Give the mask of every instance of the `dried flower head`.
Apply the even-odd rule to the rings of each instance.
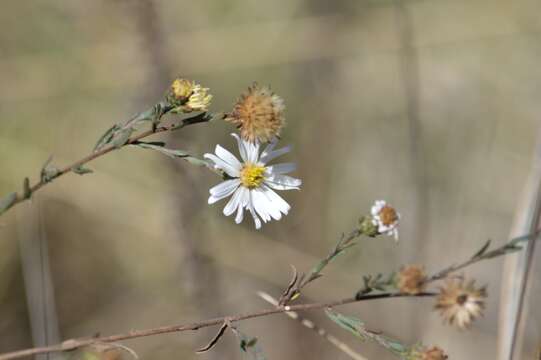
[[[456,324],[461,330],[469,327],[474,319],[482,315],[482,312],[485,306],[485,299],[487,296],[486,287],[476,288],[474,279],[466,283],[462,278],[460,279],[447,279],[443,287],[440,287],[440,293],[437,298],[435,309],[440,311],[441,316],[443,317],[444,321],[452,325]]]
[[[419,265],[407,265],[402,268],[398,274],[398,280],[397,285],[400,292],[406,294],[415,295],[423,292],[426,285],[426,274],[423,267]]]
[[[245,140],[253,143],[257,141],[264,142],[270,142],[274,137],[278,136],[285,123],[284,111],[285,107],[283,99],[279,96],[275,94],[267,87],[261,87],[255,82],[240,98],[235,105],[231,113],[226,114],[225,120],[234,124],[240,129],[241,137]]]
[[[438,347],[434,346],[434,347],[428,349],[421,353],[421,359],[424,360],[443,360],[448,359],[448,357],[444,352],[443,350]]]
[[[422,346],[416,346],[410,350],[406,357],[407,360],[445,360],[449,358],[442,349],[436,346],[429,348],[425,348]]]
[[[393,236],[398,240],[398,227],[400,218],[400,214],[396,210],[396,209],[389,205],[383,200],[377,200],[372,207],[371,210],[373,224],[378,227],[378,233]]]
[[[203,88],[201,85],[189,80],[178,78],[180,79],[175,79],[171,85],[170,93],[168,97],[171,104],[177,107],[179,111],[183,112],[200,111],[207,111],[213,96],[209,94],[209,88]]]

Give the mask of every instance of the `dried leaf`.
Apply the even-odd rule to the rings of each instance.
[[[222,325],[217,333],[206,346],[197,350],[196,349],[196,353],[203,353],[209,350],[216,345],[218,341],[223,335],[228,326],[227,322]]]
[[[28,177],[25,177],[23,183],[23,198],[25,199],[29,199],[31,196],[32,192],[30,186],[30,182]]]

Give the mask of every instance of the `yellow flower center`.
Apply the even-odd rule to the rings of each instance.
[[[379,214],[381,221],[384,225],[389,226],[393,224],[398,220],[398,216],[394,208],[391,207],[386,205],[381,210]]]
[[[243,186],[251,189],[259,187],[264,180],[265,167],[251,164],[245,164],[240,173],[240,181]]]

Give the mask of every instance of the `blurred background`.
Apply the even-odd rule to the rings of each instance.
[[[269,307],[255,293],[260,289],[278,297],[290,278],[290,263],[305,271],[327,254],[342,232],[348,232],[376,199],[386,199],[402,213],[401,240],[397,245],[391,238],[365,239],[326,271],[325,277],[306,289],[303,301],[348,298],[361,284],[361,275],[394,270],[407,263],[422,263],[433,272],[473,254],[489,237],[498,245],[507,240],[518,201],[530,170],[539,124],[541,85],[541,3],[533,0],[471,0],[231,1],[102,0],[86,1],[37,0],[29,1],[2,0],[0,16],[0,195],[20,188],[25,175],[36,181],[42,164],[52,154],[57,165],[65,165],[89,153],[98,138],[108,127],[159,101],[174,76],[191,78],[210,88],[214,96],[212,111],[227,111],[252,81],[268,84],[286,100],[288,125],[282,140],[295,146],[286,159],[299,163],[296,176],[303,179],[302,191],[282,193],[293,209],[287,217],[255,231],[250,218],[240,225],[220,213],[225,203],[207,206],[208,189],[220,180],[206,170],[141,149],[124,149],[90,163],[95,174],[81,176],[70,174],[41,190],[35,197],[0,218],[0,353],[33,346],[33,340],[54,342],[80,336],[102,335],[244,312]],[[465,273],[488,285],[489,298],[485,315],[466,333],[442,324],[430,299],[397,299],[348,305],[339,310],[363,319],[370,329],[379,329],[408,343],[419,341],[444,347],[453,359],[495,359],[503,259],[498,259],[469,268]],[[241,330],[258,338],[269,359],[349,359],[342,353],[286,316],[278,315],[240,323]],[[193,350],[206,344],[217,330],[211,329],[126,341],[143,359],[241,359],[236,340],[230,333],[211,352],[196,356]],[[217,143],[234,150],[231,125],[216,121],[155,138],[199,155],[212,150]],[[319,311],[306,314],[369,359],[393,359],[391,355],[342,331]],[[524,358],[532,359],[541,339],[541,315],[531,310]],[[536,267],[530,300],[541,294]],[[50,278],[39,272],[49,265]]]

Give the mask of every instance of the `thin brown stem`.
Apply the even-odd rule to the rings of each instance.
[[[181,128],[185,126],[202,122],[210,121],[211,117],[201,116],[198,115],[191,118],[184,119],[181,122],[166,126],[162,126],[142,132],[130,138],[122,146],[114,145],[109,145],[82,158],[58,170],[54,177],[54,180],[68,173],[73,172],[74,169],[81,167],[86,164],[115,150],[117,150],[125,146],[134,144],[138,141],[157,133],[165,132]],[[42,178],[38,182],[28,187],[30,188],[25,192],[32,195],[46,185],[52,182]],[[30,199],[31,196],[26,196],[24,192],[18,192],[14,201],[10,207],[11,208],[24,201]]]
[[[0,354],[0,360],[5,360],[19,358],[39,354],[68,351],[91,345],[97,343],[114,343],[119,341],[162,334],[195,330],[206,327],[221,325],[226,321],[234,322],[276,314],[291,311],[313,310],[334,307],[364,301],[387,298],[410,297],[426,297],[435,296],[435,293],[422,293],[415,295],[411,295],[396,293],[384,293],[380,294],[368,295],[357,298],[354,297],[328,302],[313,303],[278,307],[249,313],[210,319],[198,322],[175,325],[171,325],[148,329],[140,330],[133,330],[126,333],[93,338],[71,339],[56,345],[26,349],[8,353]]]

